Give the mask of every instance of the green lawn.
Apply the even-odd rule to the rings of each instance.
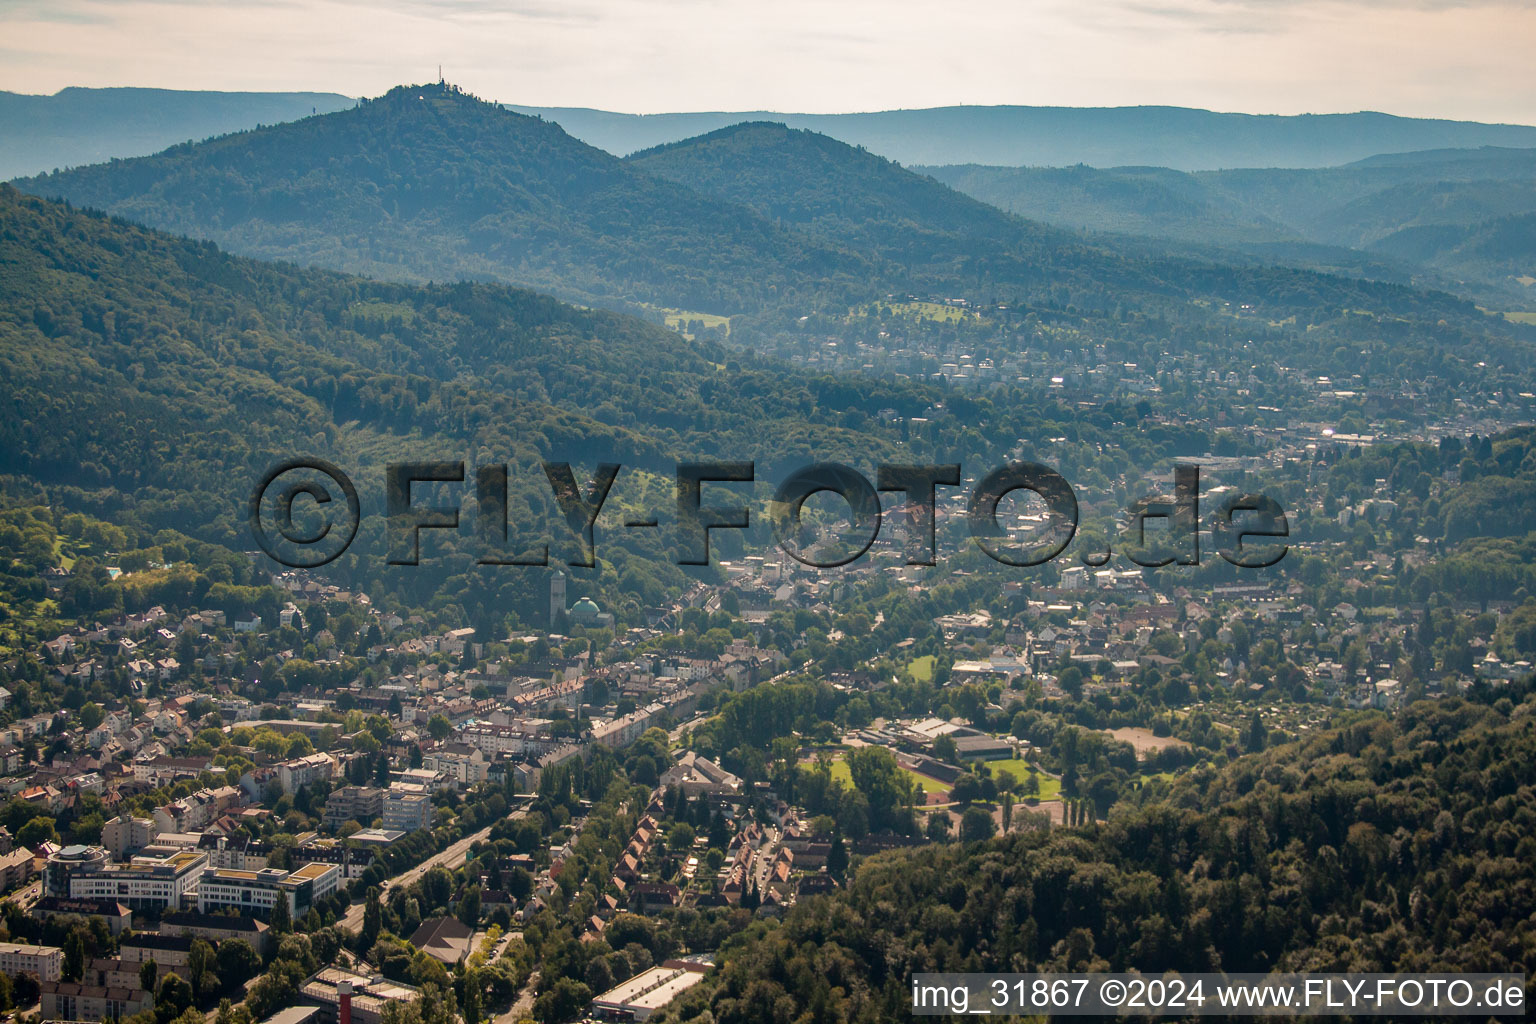
[[[1167,771],[1158,773],[1143,772],[1133,777],[1134,784],[1138,788],[1154,781],[1165,782],[1170,782],[1176,777],[1176,773]]]
[[[925,793],[931,794],[936,793],[942,794],[948,791],[948,785],[925,775],[903,768],[902,770],[912,777]],[[853,788],[851,774],[848,766],[841,756],[833,761],[831,771],[833,780],[841,782],[849,788]]]
[[[652,307],[663,314],[668,327],[679,329],[686,326],[691,320],[700,322],[707,328],[724,328],[725,333],[729,336],[730,320],[727,316],[663,307]]]
[[[1028,763],[1020,759],[991,762],[990,766],[994,777],[1006,775],[1016,779],[1021,782],[1028,776]],[[1038,798],[1042,800],[1052,800],[1058,798],[1060,791],[1060,783],[1058,779],[1040,770],[1037,774],[1040,790]]]
[[[960,307],[934,302],[917,301],[911,302],[878,303],[890,309],[895,316],[913,317],[943,323],[959,322],[969,318],[980,319],[980,313]],[[867,317],[874,312],[874,303],[854,308],[849,319]]]
[[[1536,312],[1516,312],[1506,312],[1503,314],[1506,319],[1513,322],[1525,324],[1536,324]]]
[[[932,680],[936,660],[935,656],[927,655],[915,659],[908,664],[907,673],[918,682],[928,682]]]

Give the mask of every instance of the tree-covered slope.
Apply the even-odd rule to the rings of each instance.
[[[729,314],[758,311],[789,318],[906,292],[968,296],[983,301],[1077,308],[1103,318],[1118,308],[1210,319],[1190,303],[1246,305],[1311,324],[1337,308],[1379,309],[1438,320],[1466,318],[1476,312],[1441,295],[1388,291],[1360,282],[1255,265],[1176,257],[1083,242],[1064,232],[1008,216],[921,176],[826,137],[761,124],[730,130],[627,163],[576,141],[553,124],[509,112],[445,86],[399,88],[354,109],[168,150],[162,154],[25,180],[21,187],[262,256],[405,280],[493,279],[533,285],[593,304],[627,308],[636,303]]]
[[[867,226],[905,225],[939,231],[962,232],[982,237],[1013,238],[1032,233],[1058,243],[1067,241],[1066,234],[999,215],[999,210],[909,171],[886,159],[824,135],[771,122],[750,122],[727,127],[698,137],[636,153],[626,161],[649,172],[753,208],[774,219],[835,231],[858,230]]]
[[[1176,310],[1177,318],[1190,317],[1189,302],[1222,301],[1262,308],[1279,319],[1292,316],[1314,323],[1335,308],[1390,308],[1398,315],[1461,319],[1474,314],[1471,305],[1442,294],[1397,288],[1346,277],[1311,273],[1209,251],[1187,255],[1112,238],[1088,240],[1042,223],[1010,215],[959,193],[941,182],[824,135],[771,123],[748,123],[633,155],[627,161],[646,171],[751,209],[832,243],[846,243],[902,270],[908,288],[932,294],[995,295],[1010,301],[1046,302],[1063,297],[1080,309]]]
[[[240,551],[251,547],[244,505],[260,473],[283,458],[320,455],[355,475],[363,501],[364,529],[334,571],[361,584],[377,585],[384,570],[382,466],[391,461],[438,458],[514,465],[511,518],[536,527],[552,522],[550,492],[536,461],[611,462],[670,475],[677,460],[691,458],[760,459],[765,469],[822,455],[878,459],[896,452],[897,430],[857,410],[896,407],[916,415],[937,396],[914,386],[834,381],[700,343],[626,315],[572,307],[540,294],[487,283],[422,286],[383,283],[231,256],[206,243],[180,239],[0,187],[0,372],[8,385],[0,416],[0,474],[13,492],[49,495],[50,501],[151,533],[166,528]],[[389,582],[421,605],[444,593],[505,611],[538,602],[518,572],[462,576],[475,557],[467,531],[460,557],[438,570],[394,575]],[[622,542],[649,547],[646,580],[674,578],[668,530]]]
[[[1536,951],[1536,701],[1527,683],[1507,694],[1419,703],[1392,719],[1368,713],[1349,725],[1165,785],[1149,785],[1142,805],[1088,827],[1033,829],[991,841],[885,854],[864,863],[844,893],[801,901],[780,925],[759,925],[722,950],[720,978],[672,1005],[665,1020],[728,1023],[765,1020],[891,1021],[909,1013],[912,972],[1069,971],[1523,971]]]
[[[82,168],[17,182],[26,191],[112,212],[158,228],[213,240],[240,253],[412,281],[494,278],[609,304],[638,301],[730,314],[799,292],[833,290],[875,274],[867,260],[846,250],[795,235],[744,209],[637,171],[564,133],[557,125],[508,111],[444,86],[401,87],[354,109],[173,148],[155,156]]]

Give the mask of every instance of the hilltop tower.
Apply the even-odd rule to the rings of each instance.
[[[557,569],[551,578],[549,600],[549,625],[552,630],[555,626],[559,615],[566,611],[566,577],[562,570]]]

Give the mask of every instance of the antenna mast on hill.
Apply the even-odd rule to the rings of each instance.
[[[443,74],[442,67],[443,66],[439,65],[439,85],[445,84],[445,80]]]

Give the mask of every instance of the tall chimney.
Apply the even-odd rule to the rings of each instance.
[[[352,1012],[352,1002],[353,984],[349,981],[342,981],[337,984],[338,1006],[338,1024],[351,1024]]]

